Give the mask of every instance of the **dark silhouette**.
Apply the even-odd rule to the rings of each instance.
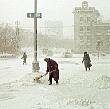
[[[23,59],[23,65],[26,64],[27,55],[24,51],[23,57],[20,59]]]
[[[87,72],[87,67],[90,71],[90,67],[92,66],[89,54],[86,52],[84,52],[84,54],[82,64],[84,61],[84,65]]]
[[[58,84],[59,76],[59,71],[57,62],[49,58],[45,58],[44,61],[47,62],[47,67],[46,74],[50,73],[49,74],[49,83],[50,81],[49,85],[53,84],[52,83],[52,79],[53,77],[56,82],[56,84]]]

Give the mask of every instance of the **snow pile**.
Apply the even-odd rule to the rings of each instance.
[[[102,76],[98,78],[94,81],[93,86],[94,86],[100,89],[106,89],[110,88],[110,77],[106,75],[102,75]]]
[[[17,80],[13,82],[10,83],[10,87],[15,88],[13,89],[22,88],[20,87],[25,88],[31,86],[33,86],[37,84],[35,83],[45,84],[47,80],[46,78],[42,78],[38,80],[40,81],[34,81],[35,74],[33,73],[29,73],[31,74],[26,74],[24,77],[19,80]]]

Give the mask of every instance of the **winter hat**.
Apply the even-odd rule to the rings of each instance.
[[[48,62],[50,59],[51,58],[45,58],[44,61]]]
[[[87,54],[87,52],[84,52],[84,54]]]

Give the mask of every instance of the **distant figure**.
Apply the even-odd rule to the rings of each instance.
[[[82,63],[84,62],[84,65],[87,72],[87,67],[90,71],[90,67],[92,66],[89,54],[86,52],[84,52],[84,55]]]
[[[20,59],[23,59],[23,65],[26,64],[27,55],[24,51],[23,57]]]
[[[47,62],[47,67],[46,74],[50,73],[49,74],[49,83],[50,81],[49,85],[53,84],[52,83],[52,79],[53,77],[56,82],[56,84],[58,84],[59,76],[59,71],[57,62],[49,58],[45,58],[44,61]]]

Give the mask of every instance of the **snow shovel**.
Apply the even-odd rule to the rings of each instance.
[[[43,75],[38,75],[34,77],[34,81],[38,81],[43,77],[47,75],[45,74]]]

